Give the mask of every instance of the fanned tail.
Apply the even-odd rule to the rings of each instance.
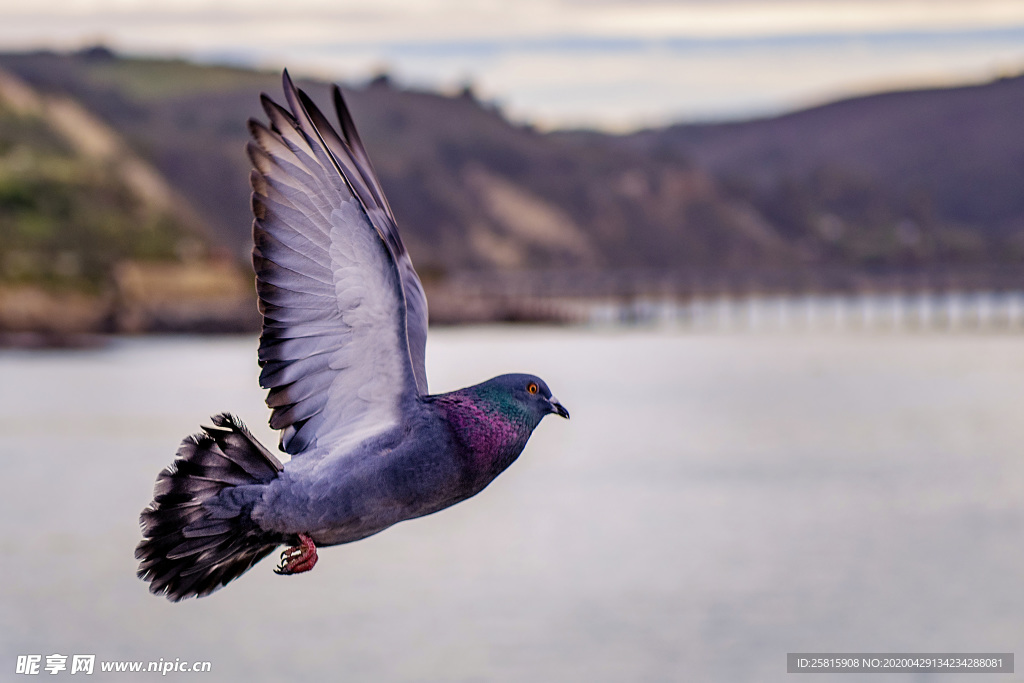
[[[251,518],[251,511],[264,486],[275,478],[282,469],[281,462],[255,439],[237,418],[225,413],[212,418],[214,426],[184,440],[173,464],[158,474],[153,501],[141,514],[142,539],[134,555],[140,562],[137,576],[150,583],[151,593],[165,595],[171,601],[208,595],[244,573],[286,540],[283,536],[263,531]]]

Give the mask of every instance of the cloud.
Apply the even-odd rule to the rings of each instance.
[[[1024,4],[1018,0],[765,0],[682,1],[622,0],[583,2],[568,0],[520,0],[510,3],[481,0],[378,0],[370,5],[363,0],[292,0],[285,5],[269,0],[49,0],[45,3],[11,3],[0,9],[0,18],[39,30],[52,21],[106,22],[116,31],[120,25],[219,25],[235,23],[262,28],[252,37],[263,40],[268,28],[279,41],[318,40],[329,34],[351,40],[374,41],[413,40],[427,42],[474,39],[523,38],[556,35],[638,37],[724,37],[898,31],[971,30],[1024,25]]]
[[[8,49],[77,46],[103,41],[123,51],[144,54],[168,54],[282,67],[335,79],[364,78],[386,64],[402,82],[428,86],[453,86],[471,79],[484,96],[499,100],[511,114],[549,126],[583,124],[620,128],[687,118],[734,117],[757,112],[771,112],[883,86],[940,83],[983,78],[1024,66],[1024,2],[1017,0],[747,0],[660,2],[649,0],[520,0],[514,4],[489,0],[359,0],[291,0],[287,5],[263,0],[52,0],[0,7],[0,44]]]

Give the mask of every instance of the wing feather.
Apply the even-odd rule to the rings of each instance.
[[[276,264],[293,272],[302,274],[303,278],[287,283],[301,288],[292,291],[303,291],[309,287],[305,280],[318,282],[329,287],[332,283],[333,273],[329,255],[322,250],[312,250],[304,252],[288,244],[284,240],[269,234],[263,234],[256,242],[256,246],[260,251],[263,257],[272,261]],[[279,235],[287,240],[288,234],[287,230],[280,230]],[[280,217],[272,213],[267,216],[270,221]]]
[[[327,372],[321,372],[306,376],[294,382],[285,390],[278,388],[273,389],[268,393],[267,402],[268,406],[274,408],[286,406],[302,401],[311,397],[316,393],[326,390],[333,379],[333,373]]]
[[[336,85],[333,89],[333,99],[344,137],[339,136],[313,102],[303,92],[298,91],[297,100],[291,104],[301,106],[319,132],[324,146],[338,162],[340,172],[344,173],[354,193],[366,209],[368,218],[385,241],[397,265],[405,299],[407,315],[407,338],[418,390],[422,395],[428,392],[425,370],[425,348],[428,319],[426,296],[399,233],[394,216],[354,124],[340,89]]]
[[[270,125],[250,120],[248,154],[253,164],[254,264],[264,324],[259,353],[261,385],[268,389],[267,404],[272,410],[270,426],[282,430],[281,445],[287,453],[324,452],[395,426],[409,397],[426,391],[422,348],[412,349],[409,341],[425,342],[426,311],[422,288],[400,239],[385,198],[359,139],[357,152],[349,144],[353,134],[338,135],[308,97],[296,88],[285,71],[283,82],[288,111],[264,95],[260,98]],[[353,130],[348,112],[339,110],[343,128]]]
[[[362,177],[370,187],[387,218],[385,231],[396,257],[405,290],[408,322],[407,333],[414,370],[422,395],[427,393],[425,369],[425,349],[428,321],[428,310],[426,296],[397,228],[397,223],[359,135],[340,89],[335,85],[332,89],[333,100],[337,112],[343,135],[362,173]]]

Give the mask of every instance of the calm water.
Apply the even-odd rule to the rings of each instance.
[[[432,389],[449,390],[506,371],[532,371],[544,377],[574,417],[570,423],[550,418],[538,429],[521,460],[476,499],[351,546],[325,549],[315,572],[297,577],[275,577],[269,559],[213,597],[174,605],[150,595],[134,575],[138,512],[149,502],[155,474],[170,462],[180,439],[217,411],[233,410],[267,443],[276,443],[257,387],[254,339],[157,339],[120,342],[102,351],[0,352],[0,549],[0,670],[13,674],[17,654],[96,654],[98,660],[209,660],[213,674],[168,676],[219,681],[784,681],[786,651],[1024,651],[1024,418],[1024,340],[1017,336],[919,335],[728,335],[494,328],[433,331],[428,353]],[[843,680],[953,680],[947,676],[843,677]]]

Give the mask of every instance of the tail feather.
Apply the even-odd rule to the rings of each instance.
[[[214,425],[183,441],[173,464],[161,472],[157,479],[153,502],[140,515],[143,539],[136,548],[135,556],[140,562],[137,576],[150,583],[151,592],[164,595],[172,601],[209,594],[241,575],[287,540],[283,536],[262,530],[251,518],[251,510],[259,492],[259,486],[271,482],[283,468],[279,460],[254,438],[238,419],[228,414],[212,417]],[[251,495],[233,496],[228,500],[218,495],[226,488],[250,486]]]

